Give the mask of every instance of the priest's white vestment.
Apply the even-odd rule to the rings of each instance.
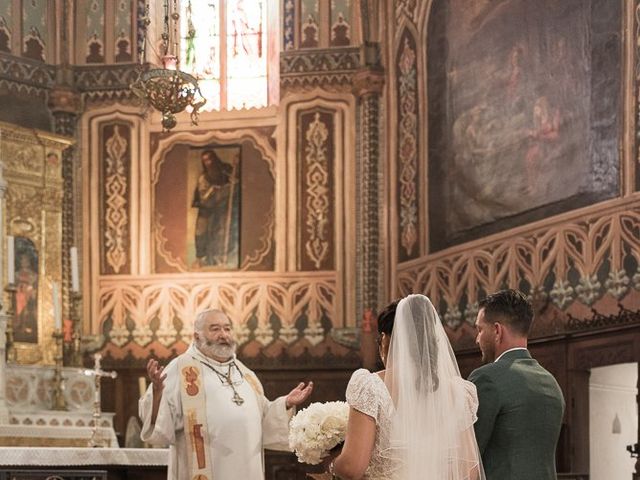
[[[289,423],[294,409],[286,410],[285,397],[280,397],[272,402],[265,397],[255,374],[235,358],[223,363],[218,362],[205,356],[192,344],[184,354],[201,363],[206,401],[206,417],[209,442],[208,455],[213,465],[213,480],[237,479],[250,480],[264,480],[263,448],[289,451],[288,441]],[[184,429],[183,413],[177,357],[168,364],[164,371],[167,375],[155,425],[150,425],[153,400],[151,385],[139,402],[139,415],[143,422],[141,433],[142,440],[156,446],[170,446],[171,456],[169,464],[168,479],[191,480],[188,459],[189,452]],[[239,406],[234,400],[239,396],[243,401]],[[232,379],[232,388],[227,379]]]

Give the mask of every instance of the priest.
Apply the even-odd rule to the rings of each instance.
[[[194,341],[187,351],[173,360],[164,368],[151,358],[146,366],[151,384],[139,403],[139,415],[143,422],[140,439],[153,445],[171,447],[168,478],[179,480],[215,480],[236,478],[250,480],[264,480],[263,449],[288,450],[288,425],[294,409],[308,398],[313,388],[312,382],[300,384],[286,396],[270,402],[264,395],[262,386],[256,375],[235,357],[236,344],[233,338],[231,321],[222,311],[212,309],[198,313],[194,327]]]

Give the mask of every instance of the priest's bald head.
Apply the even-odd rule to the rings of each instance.
[[[234,356],[236,351],[236,343],[233,337],[233,330],[231,322],[229,318],[223,311],[216,309],[209,309],[201,312],[197,315],[194,325],[194,344],[202,354],[215,360],[221,362],[225,362]]]

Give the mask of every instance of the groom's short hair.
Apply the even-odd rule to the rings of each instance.
[[[479,302],[479,308],[484,310],[485,318],[487,322],[492,323],[497,322],[507,326],[514,332],[524,336],[528,336],[534,317],[533,309],[531,304],[524,294],[517,290],[507,289],[495,293],[488,296]]]

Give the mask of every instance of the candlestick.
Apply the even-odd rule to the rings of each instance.
[[[70,317],[73,325],[71,351],[71,365],[77,367],[83,367],[83,361],[81,347],[81,323],[79,303],[82,297],[79,293],[72,291],[70,294]]]
[[[15,254],[14,250],[15,246],[14,236],[7,236],[7,251],[8,273],[8,280],[7,278],[9,284],[15,284]]]
[[[5,291],[8,297],[6,313],[7,317],[6,332],[6,359],[8,363],[15,363],[17,359],[17,354],[14,343],[14,333],[13,324],[15,316],[16,306],[16,295],[17,289],[14,284],[9,284],[5,286]]]
[[[54,281],[53,286],[53,297],[54,319],[54,326],[56,330],[62,330],[62,325],[61,304],[60,293],[58,283]]]
[[[74,292],[79,292],[79,281],[78,260],[78,256],[77,247],[70,247],[71,272],[71,290]]]
[[[58,410],[66,410],[66,402],[64,396],[64,381],[62,376],[63,358],[63,334],[61,329],[56,328],[52,335],[55,342],[56,348],[54,360],[55,360],[55,365],[53,383],[53,409]]]

